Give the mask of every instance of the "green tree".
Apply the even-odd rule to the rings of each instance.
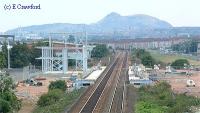
[[[68,65],[71,66],[75,66],[76,62],[76,60],[74,59],[69,59],[68,61]]]
[[[141,62],[144,66],[148,67],[152,67],[156,62],[155,60],[151,55],[151,54],[143,49],[133,49],[132,52],[132,59],[133,61],[138,63],[139,62],[140,62],[141,59]],[[139,58],[140,60],[138,60]]]
[[[1,93],[3,93],[7,91],[10,91],[11,90],[13,86],[13,82],[11,77],[7,74],[0,74],[0,89]]]
[[[188,44],[188,46],[186,48],[186,53],[192,53],[192,54],[197,52],[198,45],[198,41],[195,40],[191,40]]]
[[[155,63],[155,61],[151,55],[145,55],[147,56],[143,56],[141,59],[143,65],[147,67],[153,67]]]
[[[181,52],[184,53],[188,54],[192,53],[193,54],[197,52],[198,41],[196,40],[191,40],[177,44],[172,45],[171,47],[173,51]]]
[[[108,56],[109,51],[107,47],[105,46],[107,45],[96,45],[96,48],[95,46],[91,52],[91,57],[97,58],[101,58],[106,56],[107,54]]]
[[[7,67],[7,63],[8,55],[7,43],[5,42],[4,41],[2,48],[2,53],[4,57],[6,64],[5,62],[5,67]]]
[[[32,65],[41,66],[41,60],[39,60],[35,59],[41,56],[41,50],[36,47],[44,46],[48,46],[48,43],[46,42],[40,41],[36,43],[35,44],[34,42],[32,46],[28,46],[26,43],[20,44],[18,41],[15,45],[14,44],[12,49],[11,47],[10,53],[11,67],[15,68],[19,68],[29,65],[31,63]],[[7,46],[5,42],[2,48],[2,53],[0,53],[0,68],[8,67],[7,66]]]
[[[75,41],[75,37],[73,35],[69,35],[69,37],[67,41],[67,42],[72,43],[76,42]]]
[[[148,56],[150,54],[148,52],[143,49],[136,49],[135,52],[136,56],[135,54],[136,57],[141,59],[143,56]]]
[[[186,59],[179,59],[175,60],[174,62],[172,62],[171,66],[176,69],[180,69],[184,68],[185,64],[188,65],[189,65],[189,61]]]
[[[30,60],[32,55],[31,56],[31,52],[27,45],[28,44],[22,43],[24,44],[20,44],[18,41],[13,47],[11,50],[10,59],[11,57],[11,67],[16,68],[20,68],[26,66],[30,64]]]
[[[67,86],[66,85],[65,81],[63,80],[59,80],[51,82],[49,86],[49,90],[58,89],[63,90],[61,91],[66,91]]]
[[[39,49],[36,47],[47,46],[49,45],[48,42],[38,41],[40,42],[34,43],[33,43],[32,47],[30,49],[30,54],[31,54],[30,58],[30,62],[32,65],[41,66],[42,62],[42,61],[35,58],[39,58],[41,55],[42,54],[41,49]]]
[[[4,113],[18,111],[21,107],[21,101],[17,99],[17,98],[13,91],[13,82],[11,78],[8,74],[1,74],[0,77],[0,92],[1,90],[0,95],[0,112],[3,112]]]
[[[6,67],[6,61],[5,56],[2,51],[1,53],[0,51],[0,69],[2,69]]]

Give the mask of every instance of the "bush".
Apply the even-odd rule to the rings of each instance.
[[[54,90],[50,90],[47,94],[43,94],[40,98],[37,103],[39,107],[40,106],[47,106],[55,103],[56,102],[63,96],[64,92],[62,90],[58,89],[52,89]]]
[[[16,112],[17,111],[21,108],[21,101],[17,99],[17,98],[12,89],[13,87],[13,82],[11,78],[8,74],[2,74],[4,75],[0,75],[0,113]]]
[[[4,92],[1,96],[5,101],[9,102],[9,104],[12,108],[13,110],[17,110],[18,111],[21,107],[21,101],[17,99],[16,95],[12,92],[11,91],[8,91]]]
[[[144,86],[140,88],[139,87],[138,93],[139,91],[139,96],[138,101],[136,105],[136,113],[178,113],[191,112],[190,109],[191,106],[199,106],[200,104],[200,99],[196,98],[192,96],[188,96],[184,94],[174,94],[171,89],[171,87],[168,83],[164,82],[160,82],[162,83],[157,84],[154,86]]]
[[[34,109],[33,113],[61,113],[63,112],[71,106],[78,98],[82,93],[84,90],[85,89],[81,89],[79,90],[75,90],[71,92],[67,93],[62,92],[62,94],[60,91],[60,96],[58,97],[60,97],[57,101],[53,102],[49,102],[47,103],[49,104],[45,103],[46,106],[39,106],[39,103],[38,106]],[[43,101],[45,102],[45,98]],[[51,92],[50,90],[49,92]],[[40,100],[41,102],[41,99]]]
[[[184,68],[184,64],[185,64],[189,65],[189,61],[186,59],[179,59],[175,60],[174,62],[172,62],[171,66],[176,69],[180,69]]]
[[[59,80],[51,82],[49,86],[49,90],[58,89],[63,90],[61,91],[66,91],[67,86],[66,85],[65,81],[63,80]]]
[[[136,104],[137,110],[136,108],[136,113],[165,113],[165,109],[161,107],[158,105],[151,103],[142,101]]]
[[[4,100],[0,98],[0,113],[6,113],[10,112],[12,108],[11,107],[8,101]]]
[[[5,113],[12,112],[20,110],[21,106],[21,101],[17,99],[17,98],[13,92],[8,92],[8,91],[2,94],[0,94],[0,113]]]

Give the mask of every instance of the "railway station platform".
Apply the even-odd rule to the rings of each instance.
[[[89,73],[88,77],[84,78],[87,80],[94,80],[95,81],[101,74],[104,70],[105,70],[106,66],[102,66],[101,68],[94,71],[90,74]]]
[[[92,72],[84,79],[80,79],[75,81],[75,85],[74,83],[75,88],[80,89],[78,88],[90,86],[91,84],[95,84],[94,83],[99,76],[101,75],[104,70],[105,70],[106,66],[103,66],[98,69],[96,69]]]

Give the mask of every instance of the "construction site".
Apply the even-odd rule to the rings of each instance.
[[[109,113],[124,113],[131,112],[137,97],[135,88],[139,88],[148,85],[153,86],[163,81],[169,83],[174,93],[179,94],[183,94],[200,97],[200,77],[198,68],[185,66],[185,69],[175,69],[171,66],[161,67],[160,64],[156,64],[152,67],[146,67],[141,63],[132,62],[130,49],[123,48],[119,49],[115,48],[111,51],[114,52],[109,56],[95,61],[91,60],[91,52],[95,46],[94,42],[90,43],[87,42],[87,33],[81,33],[71,34],[63,33],[52,33],[47,42],[48,46],[35,47],[41,51],[41,56],[34,60],[41,60],[41,67],[39,67],[32,65],[27,66],[22,69],[8,69],[16,85],[15,93],[19,99],[23,100],[22,103],[22,109],[18,112],[23,113],[32,112],[37,105],[37,101],[39,100],[40,96],[48,92],[49,85],[52,81],[63,80],[66,82],[67,88],[66,92],[71,92],[76,89],[86,88],[82,94],[66,112],[75,113],[86,113],[91,112],[96,113],[100,113],[104,112]],[[70,35],[74,35],[76,40],[72,43],[67,41]],[[75,64],[73,67],[69,65],[69,60],[74,60]],[[59,40],[55,40],[54,37],[64,37]],[[88,63],[93,64],[88,67]],[[106,47],[110,47],[109,43]],[[135,99],[130,97],[135,96]],[[29,46],[32,46],[30,42]]]
[[[61,33],[51,33],[51,36],[47,42],[49,46],[43,46],[37,47],[41,52],[41,57],[36,58],[35,60],[41,60],[42,66],[38,67],[31,65],[27,66],[22,69],[9,69],[9,72],[13,79],[16,85],[16,94],[18,98],[24,100],[25,104],[29,103],[31,105],[26,108],[26,107],[20,111],[25,113],[31,111],[28,109],[33,109],[33,106],[35,106],[40,96],[48,92],[48,88],[49,84],[53,81],[60,80],[65,80],[67,87],[67,92],[71,92],[75,89],[79,89],[83,87],[87,87],[95,83],[96,80],[106,68],[105,61],[108,63],[109,59],[105,59],[104,61],[98,61],[97,64],[93,64],[92,67],[88,67],[88,62],[91,58],[91,51],[96,46],[87,44],[87,33],[77,33],[73,34]],[[70,35],[76,36],[74,43],[66,42]],[[69,60],[75,60],[75,66],[71,67],[67,65]],[[63,37],[59,40],[55,40],[55,37]],[[5,39],[9,39],[7,36]],[[30,43],[29,46],[33,46]],[[105,64],[103,65],[100,64]]]
[[[156,65],[155,64],[154,69],[149,69],[151,70],[146,69],[143,65],[139,64],[141,65],[135,66],[134,65],[129,67],[129,79],[130,83],[134,85],[135,87],[139,87],[142,85],[153,85],[157,83],[158,82],[164,81],[168,82],[171,86],[173,91],[176,93],[183,94],[181,93],[198,97],[200,96],[200,92],[199,87],[200,84],[199,79],[200,81],[199,71],[195,70],[188,69],[182,70],[177,70],[170,68],[172,67],[167,66],[166,69],[158,69],[160,68]]]
[[[200,29],[199,0],[166,0],[164,1],[158,0],[93,0],[15,0],[0,0],[0,75],[0,113],[200,113]]]

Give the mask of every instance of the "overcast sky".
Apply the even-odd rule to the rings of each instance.
[[[200,26],[200,0],[0,0],[0,32],[5,31],[9,29],[31,25],[35,25],[51,23],[85,23],[87,24],[94,23],[101,19],[108,14],[112,12],[116,12],[122,15],[146,14],[152,16],[153,16],[166,21],[170,23],[174,26]],[[36,5],[41,4],[41,10],[4,10],[4,5],[13,4],[12,3],[25,5],[32,4]]]

